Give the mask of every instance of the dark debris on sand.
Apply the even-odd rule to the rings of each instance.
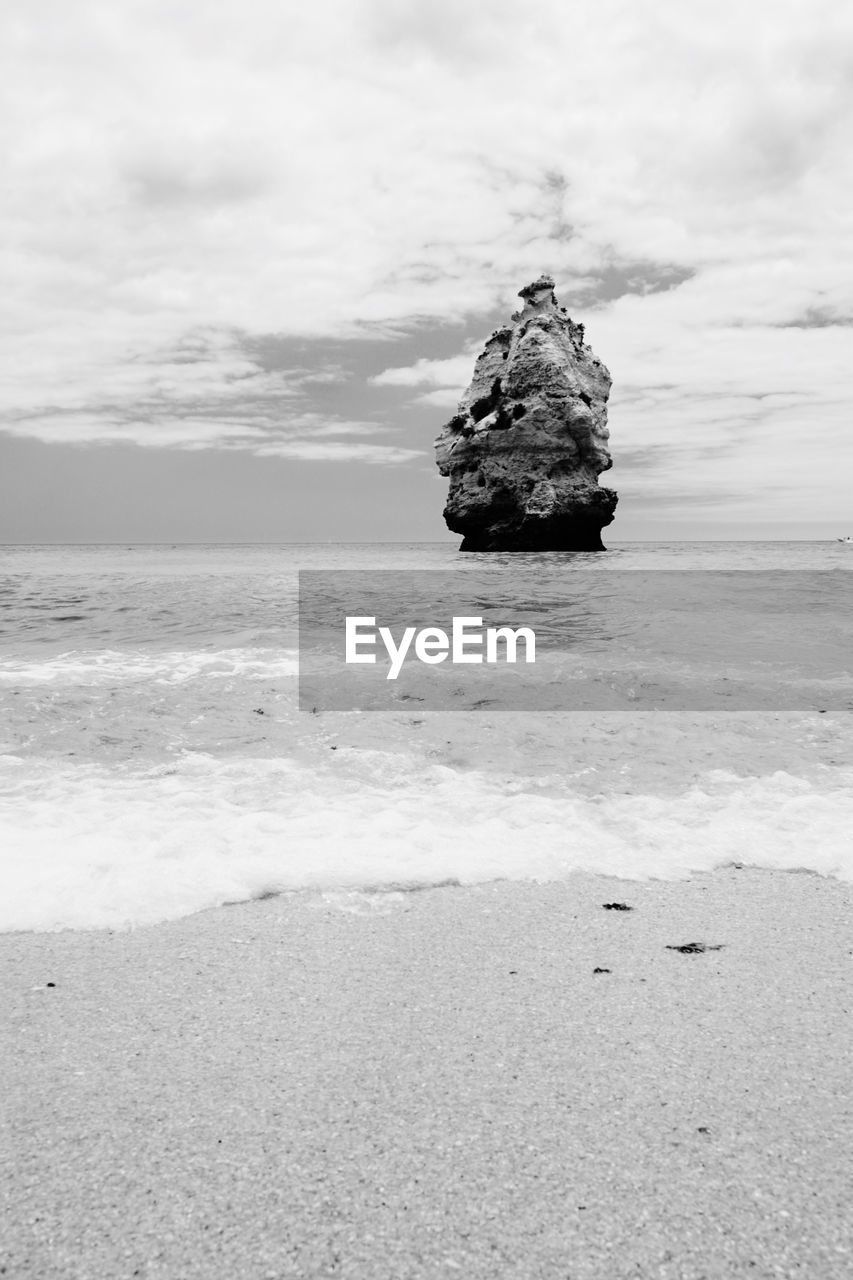
[[[718,951],[722,949],[724,944],[707,944],[700,942],[692,942],[678,945],[672,944],[666,944],[666,949],[672,950],[684,954],[696,954],[708,951]]]

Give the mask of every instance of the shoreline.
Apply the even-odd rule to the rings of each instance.
[[[808,874],[729,867],[680,881],[629,881],[576,873],[561,883],[508,882],[385,893],[300,893],[225,907],[126,932],[89,931],[0,935],[9,1059],[3,1066],[11,1134],[4,1174],[6,1273],[18,1277],[357,1277],[498,1276],[617,1280],[626,1277],[842,1276],[850,1266],[853,1236],[845,1220],[853,1134],[849,1065],[852,884]],[[692,955],[669,949],[693,942],[722,948]],[[608,901],[629,904],[632,911],[603,910]]]

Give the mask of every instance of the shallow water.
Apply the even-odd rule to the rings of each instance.
[[[793,712],[417,712],[307,714],[296,707],[296,573],[298,569],[492,569],[578,573],[660,569],[809,570],[818,637],[836,640],[851,619],[835,605],[828,570],[853,570],[853,551],[836,543],[648,544],[617,547],[601,555],[462,556],[449,544],[344,546],[10,547],[0,549],[0,841],[3,853],[0,929],[115,926],[173,917],[225,901],[307,886],[367,887],[508,878],[562,879],[576,867],[629,877],[672,877],[734,861],[853,877],[853,764],[849,711],[828,696],[825,715]],[[683,661],[704,681],[727,669],[697,618],[695,641]],[[812,641],[791,677],[821,670]]]

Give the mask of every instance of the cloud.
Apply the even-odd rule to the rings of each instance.
[[[464,352],[457,356],[442,360],[420,359],[410,366],[390,367],[369,379],[371,385],[379,387],[410,388],[431,388],[419,393],[413,400],[415,404],[442,409],[455,409],[470,379],[473,366],[478,352],[469,346]]]
[[[296,440],[264,445],[255,451],[261,456],[272,456],[310,461],[335,462],[352,461],[377,465],[396,465],[414,460],[423,456],[423,451],[390,446],[311,440]]]
[[[100,352],[100,362],[90,359],[86,378],[68,377],[70,361],[35,364],[25,388],[15,385],[15,399],[0,385],[0,427],[15,435],[33,438],[46,443],[97,444],[129,443],[148,448],[210,449],[241,449],[258,454],[334,460],[345,459],[374,463],[402,462],[419,455],[396,444],[355,445],[338,442],[319,443],[327,437],[377,436],[393,431],[389,425],[316,412],[306,407],[310,387],[345,380],[345,374],[335,366],[269,371],[247,354],[241,335],[200,328],[185,334],[172,348],[155,347],[117,359],[114,347]],[[86,357],[83,350],[71,344],[79,375]]]
[[[788,450],[782,482],[797,501],[798,430],[809,440],[810,475],[823,471],[824,501],[841,506],[845,360],[838,340],[853,288],[853,14],[843,0],[694,0],[601,0],[594,5],[548,0],[527,6],[506,0],[318,0],[308,7],[289,0],[218,0],[199,8],[164,3],[118,6],[107,23],[101,0],[30,5],[14,0],[2,57],[10,195],[0,222],[6,277],[0,384],[2,426],[45,439],[135,439],[150,446],[256,448],[285,422],[315,411],[314,434],[329,423],[317,409],[321,381],[306,368],[272,372],[253,360],[250,341],[276,335],[338,343],[373,335],[389,341],[388,369],[372,382],[376,410],[338,420],[381,425],[394,388],[437,410],[451,407],[470,374],[467,347],[457,359],[394,367],[393,338],[429,324],[467,325],[514,306],[518,286],[546,266],[557,274],[562,301],[587,321],[590,340],[615,373],[612,423],[627,452],[655,439],[664,446],[658,482],[677,488],[706,444],[727,447],[726,465],[761,483],[757,440]],[[753,397],[774,392],[811,397],[808,402],[756,413]],[[365,462],[383,448],[413,452],[390,442],[362,447]]]
[[[324,460],[352,460],[381,464],[406,462],[421,455],[422,451],[408,449],[395,444],[351,443],[354,437],[370,436],[390,430],[371,423],[325,420],[314,414],[287,416],[253,416],[249,409],[238,416],[227,416],[217,409],[208,413],[190,411],[178,417],[166,408],[146,407],[144,416],[128,412],[123,419],[105,407],[84,411],[46,411],[6,427],[12,434],[32,438],[46,443],[83,444],[131,444],[148,448],[173,448],[195,451],[202,449],[240,449],[261,456],[275,456]]]
[[[447,359],[439,360],[419,359],[412,366],[389,368],[374,376],[369,380],[374,386],[419,386],[426,385],[435,387],[458,386],[463,387],[470,378],[472,365],[477,353],[474,349],[470,348],[460,355]]]
[[[454,386],[443,388],[438,388],[432,391],[422,393],[416,397],[415,403],[422,406],[434,407],[440,409],[456,409],[462,394]]]

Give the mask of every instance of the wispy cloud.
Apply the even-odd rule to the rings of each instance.
[[[332,441],[306,440],[294,440],[266,444],[255,451],[261,456],[273,456],[307,461],[336,462],[352,461],[378,465],[395,465],[413,460],[422,456],[422,451],[389,446]]]
[[[372,444],[350,443],[353,439],[388,433],[390,429],[371,423],[329,419],[311,413],[273,416],[255,413],[255,406],[236,407],[236,413],[227,413],[219,406],[177,414],[164,406],[148,405],[140,411],[117,412],[114,407],[97,406],[87,411],[42,411],[8,426],[12,434],[27,436],[48,443],[85,444],[114,443],[131,444],[151,448],[208,449],[241,449],[263,456],[300,456],[331,459],[348,457],[374,462],[397,462],[418,456],[421,451],[405,449],[393,444]]]
[[[90,363],[87,379],[68,377],[59,365],[46,362],[41,374],[0,407],[0,426],[13,434],[51,443],[91,444],[128,443],[150,448],[211,449],[242,449],[258,454],[334,460],[349,459],[372,463],[400,463],[418,454],[394,444],[350,444],[344,439],[391,434],[392,427],[375,421],[355,420],[309,410],[311,387],[346,378],[336,366],[269,371],[246,354],[241,336],[208,329],[186,333],[172,348],[152,347],[147,351]],[[327,437],[342,437],[341,441],[321,443]]]
[[[420,359],[410,366],[404,367],[391,367],[374,376],[370,380],[372,384],[377,386],[416,387],[427,386],[437,388],[457,387],[461,392],[470,379],[472,367],[477,353],[476,347],[471,345],[460,355],[441,360]]]
[[[420,359],[410,366],[391,367],[370,378],[371,385],[379,387],[421,389],[413,399],[414,403],[439,409],[454,409],[470,379],[477,352],[475,348],[469,346],[464,352],[457,356],[441,360]]]

